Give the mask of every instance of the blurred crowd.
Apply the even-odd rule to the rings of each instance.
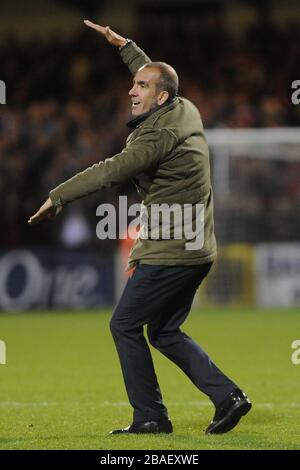
[[[0,106],[0,192],[2,203],[2,229],[0,235],[1,247],[9,248],[27,245],[62,244],[71,246],[97,243],[95,232],[96,223],[95,208],[102,201],[116,202],[118,193],[128,192],[133,199],[133,187],[129,183],[116,190],[83,200],[65,212],[59,219],[60,230],[50,230],[46,223],[35,229],[26,225],[27,219],[47,197],[48,191],[77,172],[120,151],[129,133],[126,123],[130,118],[130,104],[128,93],[132,79],[118,56],[118,52],[107,45],[103,39],[94,32],[84,28],[70,39],[57,36],[46,42],[35,39],[25,43],[12,36],[0,45],[1,78],[7,84],[7,105]],[[196,17],[181,23],[171,19],[162,23],[161,18],[148,14],[132,38],[155,60],[163,60],[173,65],[179,73],[181,94],[191,99],[199,109],[206,128],[225,127],[235,128],[258,127],[300,126],[300,106],[291,104],[291,83],[298,78],[296,68],[300,61],[300,24],[292,23],[281,29],[265,18],[238,37],[227,31],[220,16],[208,14],[203,21]],[[272,204],[272,197],[279,204],[288,220],[293,219],[293,205],[286,192],[282,191],[283,167],[275,163],[270,174],[270,166],[247,161],[253,170],[248,173],[248,184],[255,193],[257,201],[252,208],[249,225],[253,227],[262,216],[261,207]],[[248,229],[240,232],[235,241],[267,241],[270,234],[267,225],[265,230],[249,238]],[[294,168],[291,174],[294,197],[299,204],[300,191]],[[278,232],[277,239],[290,239],[293,228],[287,224],[284,235]],[[230,228],[220,232],[221,241],[230,241]],[[238,200],[247,204],[247,194],[242,186]],[[240,207],[238,213],[246,215],[245,208]],[[79,234],[74,240],[72,226]],[[230,204],[223,210],[232,211]],[[276,229],[271,236],[276,240]]]

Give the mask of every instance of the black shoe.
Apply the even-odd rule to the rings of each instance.
[[[126,428],[111,431],[110,434],[142,434],[151,433],[155,434],[160,433],[172,433],[173,429],[171,421],[167,419],[163,419],[165,420],[156,421],[136,422],[132,424]]]
[[[220,434],[228,432],[236,426],[240,420],[242,416],[247,414],[250,410],[252,406],[251,402],[243,391],[239,389],[235,389],[234,391],[230,393],[227,397],[217,408],[213,419],[210,424],[206,430],[206,434]]]

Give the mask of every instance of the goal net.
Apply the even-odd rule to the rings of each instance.
[[[300,128],[269,128],[267,129],[216,129],[206,131],[211,157],[212,177],[215,199],[215,228],[219,250],[218,259],[199,294],[200,303],[223,304],[259,304],[272,305],[272,301],[267,299],[267,286],[269,285],[270,296],[278,294],[278,304],[282,296],[288,297],[284,304],[300,304],[300,289],[295,287],[300,285],[300,218]],[[262,283],[266,283],[265,292],[261,293]],[[268,276],[275,282],[272,290]],[[280,282],[273,277],[281,274]],[[277,272],[279,262],[282,272]]]

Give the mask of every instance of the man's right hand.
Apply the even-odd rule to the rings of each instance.
[[[109,43],[115,46],[120,48],[124,46],[126,43],[126,39],[118,34],[111,30],[109,26],[104,27],[99,25],[95,24],[88,20],[84,20],[85,25],[95,30],[105,37]]]
[[[53,219],[55,216],[56,211],[50,198],[49,197],[46,201],[34,215],[32,215],[28,221],[29,224],[32,225],[36,224],[46,219]]]

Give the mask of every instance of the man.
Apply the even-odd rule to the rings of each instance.
[[[163,223],[158,221],[156,226],[149,220],[140,223],[149,235],[137,238],[129,258],[129,267],[136,267],[112,316],[110,326],[119,356],[128,397],[134,411],[132,424],[126,428],[115,430],[112,434],[172,433],[172,425],[160,391],[148,345],[143,334],[143,326],[147,324],[147,332],[150,343],[181,368],[197,387],[211,399],[216,408],[215,416],[207,428],[206,433],[224,433],[234,428],[242,416],[250,410],[251,404],[247,397],[232,381],[221,372],[202,349],[180,329],[190,310],[195,292],[208,273],[216,255],[216,245],[213,224],[213,204],[210,177],[209,156],[199,112],[191,102],[178,96],[178,78],[174,69],[168,64],[151,61],[135,43],[122,37],[110,29],[85,21],[86,25],[98,31],[111,44],[119,48],[121,57],[134,76],[133,85],[129,93],[132,103],[132,119],[128,125],[133,129],[122,152],[83,171],[50,192],[48,200],[28,222],[32,224],[56,215],[64,205],[86,195],[129,179],[133,179],[148,214],[154,206],[176,204],[180,209],[191,206],[189,225],[198,227],[192,241],[188,231],[181,237],[175,237],[175,217],[170,230],[174,237],[152,236],[164,230]],[[197,226],[199,217],[203,222]]]

